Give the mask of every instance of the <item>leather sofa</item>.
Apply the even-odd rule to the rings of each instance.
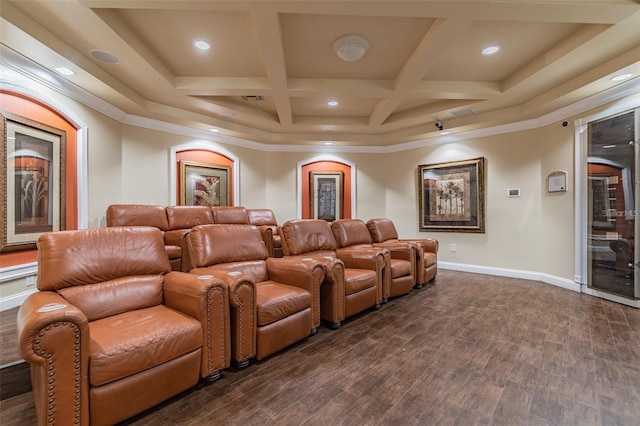
[[[255,225],[214,224],[195,226],[188,236],[190,255],[193,265],[192,274],[210,274],[227,282],[229,290],[231,314],[232,351],[234,360],[239,367],[246,366],[254,355],[257,360],[263,359],[314,333],[320,322],[320,287],[324,278],[324,269],[320,262],[270,258],[259,230]]]
[[[220,224],[249,224],[249,216],[246,208],[242,206],[215,206],[211,208],[213,215],[213,223]]]
[[[298,262],[304,262],[313,259],[321,262],[325,270],[325,279],[321,288],[320,304],[321,318],[332,329],[339,328],[343,320],[370,308],[378,308],[382,300],[382,287],[384,263],[383,251],[376,250],[339,249],[329,223],[319,219],[298,219],[285,222],[281,227],[281,231],[284,259],[288,258]]]
[[[213,223],[213,213],[210,207],[206,206],[167,206],[165,208],[168,224],[168,229],[164,235],[165,243],[170,245],[179,246],[181,250],[181,271],[188,272],[190,268],[191,263],[187,246],[186,237],[192,228],[197,225]]]
[[[415,284],[415,266],[416,258],[414,245],[407,243],[396,242],[392,243],[378,244],[377,249],[389,251],[385,255],[385,263],[383,285],[383,303],[392,298],[407,294],[411,291]],[[368,249],[374,248],[368,228],[365,222],[359,219],[340,219],[331,223],[331,228],[339,248]]]
[[[282,243],[278,224],[275,215],[271,209],[247,209],[250,224],[257,226],[261,233],[269,252],[269,257],[277,257],[279,258],[283,256],[282,247]]]
[[[102,425],[117,423],[145,410],[197,384],[201,378],[215,380],[230,363],[229,311],[227,286],[219,279],[172,271],[166,254],[161,230],[150,227],[113,227],[95,229],[47,233],[38,238],[38,292],[31,294],[20,307],[17,319],[20,354],[30,365],[34,400],[39,424],[59,424]]]
[[[397,231],[392,221],[387,218],[376,218],[368,221],[367,225],[374,245],[378,245],[385,246],[385,244],[401,242],[404,243],[410,243],[414,245],[416,256],[416,288],[421,288],[435,278],[437,274],[437,254],[439,245],[437,240],[433,239],[399,239]]]

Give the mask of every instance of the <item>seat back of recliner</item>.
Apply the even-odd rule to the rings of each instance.
[[[215,206],[211,208],[213,214],[214,224],[250,224],[249,217],[248,213],[246,208],[242,206]]]
[[[165,209],[168,222],[168,226],[170,230],[189,229],[202,224],[214,224],[212,209],[207,206],[167,206]]]
[[[372,242],[371,236],[366,224],[361,219],[340,219],[332,223],[331,226],[332,231],[339,248],[357,246],[371,246]]]
[[[386,218],[377,218],[369,220],[366,224],[369,230],[372,239],[374,243],[379,243],[384,242],[390,240],[398,240],[398,234],[396,229],[393,223],[390,219]]]
[[[169,228],[165,207],[158,205],[121,204],[114,204],[107,207],[106,217],[107,227],[124,226],[152,226],[164,231],[168,230]]]
[[[257,227],[253,225],[229,224],[214,224],[212,225],[199,225],[193,228],[189,235],[189,250],[193,268],[200,268],[211,267],[229,272],[238,271],[250,276],[257,283],[268,279],[265,260],[268,256],[267,248]]]
[[[277,226],[278,224],[275,215],[271,209],[247,209],[250,224],[261,226]]]
[[[45,291],[56,291],[71,304],[79,308],[90,321],[128,311],[162,304],[162,294],[164,275],[172,270],[166,254],[161,231],[153,227],[134,226],[136,227],[114,227],[45,233],[38,238],[38,289]]]
[[[311,252],[322,251],[335,251],[337,248],[337,243],[328,222],[318,219],[296,219],[284,223],[281,228],[281,232],[283,250],[285,255],[297,255]]]

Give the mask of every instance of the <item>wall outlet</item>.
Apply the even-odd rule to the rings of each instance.
[[[27,276],[26,279],[26,286],[31,286],[35,285],[36,280],[36,276],[34,275],[30,276]]]
[[[456,252],[457,250],[457,245],[455,244],[451,244],[451,252]]]

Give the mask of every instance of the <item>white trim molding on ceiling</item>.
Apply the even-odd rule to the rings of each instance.
[[[0,65],[22,77],[19,84],[30,90],[24,82],[26,78],[36,85],[42,85],[91,108],[123,124],[205,140],[222,144],[269,152],[356,153],[376,153],[380,154],[405,151],[431,146],[538,128],[560,121],[602,106],[640,93],[640,76],[584,99],[536,118],[452,134],[432,137],[410,142],[385,146],[296,145],[280,144],[268,144],[211,132],[187,126],[129,114],[65,80],[5,46],[0,44]],[[0,88],[15,85],[10,76],[0,72]]]

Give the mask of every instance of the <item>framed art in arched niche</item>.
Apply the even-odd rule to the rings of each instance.
[[[214,151],[194,149],[176,152],[176,186],[176,205],[195,205],[228,206],[234,205],[234,168],[235,164],[234,160]]]
[[[355,192],[353,187],[355,166],[344,162],[331,159],[318,159],[307,163],[299,164],[299,205],[301,218],[319,218],[331,221],[344,218],[349,219],[354,217],[354,201]]]

